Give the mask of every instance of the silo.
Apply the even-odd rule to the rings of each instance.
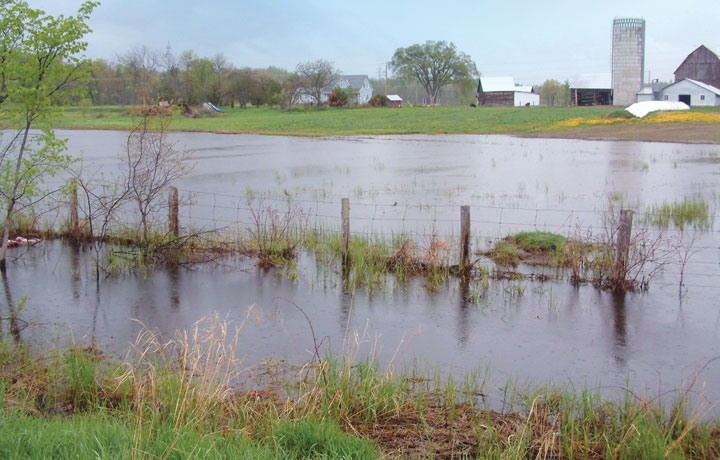
[[[642,88],[644,79],[645,33],[645,20],[636,18],[615,18],[613,24],[612,71],[613,105],[625,106],[636,102],[636,93]]]

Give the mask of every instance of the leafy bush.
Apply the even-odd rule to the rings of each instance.
[[[345,89],[339,87],[334,89],[334,90],[328,97],[328,105],[332,107],[342,107],[347,105],[350,98],[349,92]]]
[[[369,105],[373,107],[383,107],[387,106],[387,104],[388,100],[386,96],[382,95],[374,95],[368,102]]]

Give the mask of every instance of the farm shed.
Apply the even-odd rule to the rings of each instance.
[[[571,104],[578,106],[610,105],[612,101],[613,93],[611,85],[611,74],[583,74],[573,78],[570,83],[570,90]]]
[[[637,97],[637,102],[660,101],[664,98],[662,96],[663,84],[656,79],[649,85],[647,85],[642,88],[636,93]]]
[[[720,88],[720,58],[713,52],[703,45],[690,53],[674,73],[675,79],[675,83],[685,79],[689,79],[707,84],[716,88]]]
[[[390,107],[401,107],[403,102],[402,98],[398,95],[388,95],[387,98],[387,106]]]
[[[674,83],[666,87],[662,90],[662,100],[683,102],[691,106],[720,106],[720,89],[702,82],[687,78]]]
[[[539,105],[540,101],[540,96],[533,91],[532,86],[520,86],[515,84],[513,77],[481,77],[478,82],[477,97],[477,104],[491,106],[524,106],[528,105],[532,106]]]

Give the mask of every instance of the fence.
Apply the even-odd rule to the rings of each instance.
[[[171,187],[169,192],[167,230],[177,236],[182,227],[217,232],[233,230],[238,231],[258,224],[253,218],[253,212],[261,207],[278,208],[302,207],[302,212],[318,227],[339,229],[342,234],[342,254],[346,259],[351,236],[387,237],[401,234],[417,238],[436,239],[441,238],[452,242],[456,248],[456,264],[461,267],[468,267],[472,261],[473,250],[484,249],[512,233],[523,231],[548,231],[566,236],[602,233],[609,236],[615,247],[614,276],[619,277],[627,271],[634,212],[624,209],[617,212],[612,210],[531,208],[483,205],[427,204],[408,204],[354,201],[346,197],[339,199],[297,199],[284,190],[283,195],[258,195],[219,193]],[[675,237],[691,234],[692,244],[685,248],[688,261],[669,266],[664,272],[669,275],[703,278],[711,282],[703,284],[696,282],[687,286],[720,288],[720,256],[718,242],[719,231],[714,228],[715,216],[706,216],[710,223],[709,228],[700,229],[687,226],[681,230],[656,226],[647,222],[654,217],[651,213],[640,214],[640,231],[672,233]],[[80,212],[77,196],[71,196],[67,203],[70,207],[69,217],[71,229],[77,229]],[[182,191],[184,201],[178,198]]]

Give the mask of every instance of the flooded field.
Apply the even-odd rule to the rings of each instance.
[[[720,362],[709,362],[720,355],[720,230],[716,221],[720,186],[720,153],[716,146],[517,138],[501,136],[413,136],[370,138],[317,139],[183,133],[172,135],[179,147],[191,149],[196,163],[192,173],[176,183],[181,195],[181,225],[186,228],[230,232],[252,223],[257,203],[281,209],[297,205],[311,225],[340,228],[340,199],[349,197],[351,233],[372,237],[405,234],[424,245],[439,238],[453,243],[459,237],[460,205],[470,205],[473,250],[486,249],[507,235],[520,231],[543,230],[568,236],[606,231],[611,210],[632,209],[636,212],[636,230],[652,226],[642,219],[662,204],[690,199],[704,201],[710,209],[709,228],[663,229],[666,238],[692,238],[689,262],[682,267],[674,255],[652,279],[648,290],[618,295],[587,285],[574,286],[564,278],[542,282],[521,278],[495,281],[485,288],[452,277],[432,290],[421,277],[398,283],[389,275],[378,289],[347,289],[340,263],[319,263],[311,253],[301,253],[293,270],[256,268],[254,259],[233,258],[210,264],[112,276],[95,285],[91,252],[52,241],[14,252],[4,287],[6,317],[18,315],[28,326],[13,334],[15,339],[33,343],[95,340],[109,351],[126,349],[143,326],[160,330],[168,336],[213,312],[241,326],[247,364],[270,358],[299,362],[313,358],[313,331],[323,351],[374,353],[382,363],[420,363],[450,373],[487,369],[489,386],[502,386],[506,381],[567,384],[611,391],[627,385],[652,394],[707,381],[707,396],[720,400]],[[83,160],[83,169],[111,178],[118,173],[125,132],[64,131],[71,154]],[[493,262],[474,253],[477,266],[493,267]],[[686,287],[679,289],[679,273],[682,268]],[[521,265],[518,272],[543,270]],[[1,333],[12,334],[6,320]]]

